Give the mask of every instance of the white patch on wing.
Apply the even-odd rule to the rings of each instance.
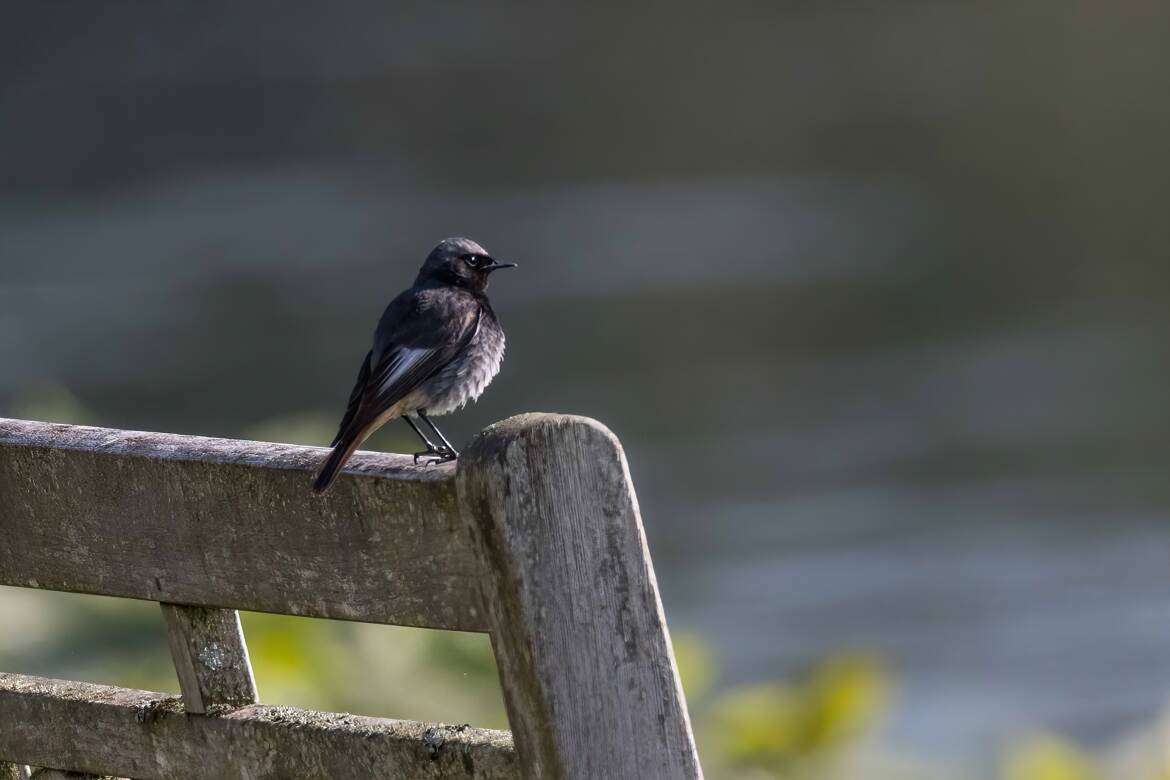
[[[411,349],[403,348],[395,352],[385,375],[380,381],[378,386],[379,392],[385,392],[404,374],[433,352],[433,350],[424,348]]]

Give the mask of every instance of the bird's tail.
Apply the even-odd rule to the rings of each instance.
[[[360,444],[364,437],[358,436],[345,437],[337,443],[322,466],[317,476],[312,489],[315,494],[322,494],[327,491],[337,478],[345,463]]]

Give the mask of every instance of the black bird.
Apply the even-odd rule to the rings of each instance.
[[[323,493],[331,486],[345,462],[367,437],[389,420],[403,416],[427,449],[415,454],[415,461],[446,462],[459,455],[427,415],[446,414],[477,398],[499,370],[505,347],[505,337],[486,295],[490,273],[516,264],[495,262],[481,246],[467,238],[448,238],[440,242],[427,257],[412,287],[396,297],[385,310],[375,332],[373,346],[362,365],[330,452],[313,485],[314,492]],[[435,444],[411,417],[424,423],[441,443]]]

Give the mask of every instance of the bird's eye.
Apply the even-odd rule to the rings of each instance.
[[[473,268],[479,267],[482,263],[483,258],[481,256],[473,254],[468,254],[463,257],[466,263]]]

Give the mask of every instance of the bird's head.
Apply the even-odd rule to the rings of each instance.
[[[495,261],[484,248],[475,242],[465,238],[447,238],[440,242],[431,252],[422,266],[416,283],[448,285],[462,287],[478,293],[487,289],[489,275],[498,269],[515,267],[516,263],[500,263]]]

